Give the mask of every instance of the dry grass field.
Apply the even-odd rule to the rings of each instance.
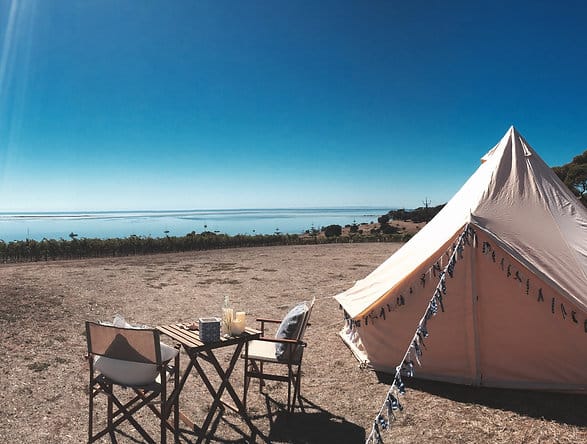
[[[361,368],[337,335],[343,316],[332,296],[348,288],[388,257],[398,244],[338,244],[222,250],[163,255],[0,266],[0,443],[81,443],[87,439],[87,367],[83,357],[86,352],[84,320],[110,320],[117,312],[132,322],[154,325],[219,315],[225,294],[229,295],[234,307],[246,311],[249,326],[257,316],[280,317],[296,302],[316,296],[317,301],[306,337],[309,344],[305,357],[302,391],[306,411],[287,415],[282,411],[286,393],[282,384],[270,383],[265,397],[254,383],[248,404],[253,421],[261,433],[256,442],[297,443],[363,443],[388,390],[386,377]],[[406,379],[407,392],[402,401],[405,408],[384,438],[384,442],[409,443],[587,443],[587,396],[473,388]],[[204,387],[194,378],[181,398],[182,410],[202,420],[210,402]],[[246,442],[240,432],[246,427],[229,412],[217,421],[210,442]],[[139,435],[126,426],[118,436],[118,442],[141,443]],[[235,386],[242,387],[242,362],[235,371]],[[145,413],[141,418],[143,423],[156,425],[156,421]],[[98,421],[103,419],[103,401],[98,406]]]

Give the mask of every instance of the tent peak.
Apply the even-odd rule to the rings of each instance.
[[[506,133],[509,137],[515,137],[519,138],[523,136],[521,134],[516,127],[512,124]]]

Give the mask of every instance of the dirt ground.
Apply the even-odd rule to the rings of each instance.
[[[363,277],[398,248],[398,244],[337,244],[222,250],[150,256],[0,266],[0,443],[78,443],[87,440],[88,406],[84,320],[111,320],[117,312],[132,322],[152,325],[195,320],[199,317],[219,315],[225,294],[230,296],[233,306],[246,311],[249,326],[256,317],[280,317],[299,300],[318,298],[306,337],[309,344],[305,354],[302,387],[305,411],[287,415],[282,408],[287,395],[282,384],[272,382],[267,388],[268,397],[259,393],[256,381],[249,395],[249,411],[260,433],[256,442],[321,443],[363,443],[387,392],[389,380],[361,368],[337,335],[342,323],[342,313],[332,297]],[[412,443],[587,443],[587,396],[473,388],[406,379],[407,393],[401,400],[405,408],[383,437],[385,442]],[[181,399],[181,409],[202,421],[211,401],[200,381],[191,379]],[[242,436],[244,424],[229,411],[216,421],[211,442],[246,442]],[[118,442],[141,443],[140,436],[126,425],[118,436]],[[242,363],[238,364],[233,379],[238,391],[242,386]],[[146,413],[139,418],[149,428],[157,427],[155,418]],[[97,420],[102,422],[105,403],[99,400]]]

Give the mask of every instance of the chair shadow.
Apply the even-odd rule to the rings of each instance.
[[[246,444],[252,442],[251,439],[255,439],[255,436],[260,438],[261,440],[266,441],[262,434],[258,430],[250,431],[245,424],[238,424],[225,417],[225,409],[221,408],[215,415],[203,440],[204,443],[220,442],[226,444]],[[194,443],[201,437],[202,433],[201,428],[195,425],[193,429],[182,427],[180,422],[180,430],[179,442]],[[217,434],[218,428],[222,425],[232,430],[237,434],[242,437],[229,439],[223,436]]]
[[[303,410],[292,413],[285,412],[285,406],[277,403],[266,395],[269,417],[271,425],[267,442],[282,441],[290,443],[302,443],[306,444],[331,442],[340,443],[351,443],[364,442],[366,437],[364,428],[348,421],[344,418],[333,414],[303,397]],[[279,407],[277,411],[271,412],[271,402]]]
[[[551,420],[561,423],[577,426],[587,426],[587,419],[584,413],[587,409],[587,395],[536,391],[516,389],[506,389],[468,386],[436,381],[413,378],[403,378],[408,391],[411,388],[458,402],[480,404],[491,408],[510,411],[533,418]],[[393,375],[386,373],[376,372],[379,381],[390,386],[393,381]]]

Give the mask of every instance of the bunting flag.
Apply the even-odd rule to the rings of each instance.
[[[545,291],[541,286],[536,284],[534,275],[524,270],[507,254],[493,247],[490,242],[484,241],[481,248],[482,253],[498,267],[504,273],[506,277],[517,283],[521,291],[526,295],[535,295],[536,301],[541,302],[546,302],[551,314],[559,316],[563,320],[584,325],[583,331],[587,334],[587,319],[577,319],[577,311],[554,296],[545,295]],[[442,267],[444,255],[425,272],[419,277],[419,284],[423,289],[434,278],[438,278],[438,284],[433,291],[433,301],[428,308],[428,319],[439,311],[443,313],[445,309],[444,298],[447,293],[446,280],[453,277],[456,262],[463,258],[464,247],[470,243],[470,238],[476,243],[476,236],[472,235],[458,241],[452,246],[444,270]],[[354,320],[345,312],[345,321],[348,327],[357,328],[375,325],[378,320],[387,320],[389,313],[406,305],[410,295],[414,293],[415,283],[411,283],[396,297],[394,301],[372,311],[361,319]]]
[[[406,298],[413,295],[415,291],[414,288],[418,285],[425,289],[427,284],[435,278],[439,279],[438,284],[433,291],[434,296],[433,298],[434,302],[430,308],[432,316],[439,310],[444,312],[444,303],[443,296],[447,294],[446,285],[446,281],[447,277],[452,278],[457,261],[463,259],[464,248],[472,243],[476,243],[476,237],[472,228],[464,229],[465,236],[461,235],[448,251],[441,256],[428,270],[420,275],[419,283],[412,283],[403,290],[399,294],[395,299],[395,303],[388,303],[365,316],[361,319],[354,320],[345,312],[344,317],[348,327],[354,328],[358,328],[375,325],[377,320],[386,320],[389,312],[406,305]],[[443,269],[443,264],[446,260],[446,264]],[[487,247],[484,242],[483,249]],[[443,260],[446,254],[447,259]]]
[[[422,317],[419,322],[414,335],[401,361],[397,367],[392,384],[388,391],[385,401],[375,418],[371,431],[366,440],[366,444],[383,444],[382,432],[390,429],[392,423],[395,419],[395,412],[404,410],[399,401],[399,396],[405,394],[405,386],[401,377],[406,376],[410,377],[414,376],[414,362],[420,367],[425,345],[424,341],[428,336],[427,322],[438,314],[445,311],[445,299],[447,295],[447,289],[446,285],[447,277],[453,278],[458,261],[464,258],[464,250],[466,246],[477,247],[477,238],[474,230],[471,225],[467,225],[462,233],[447,253],[447,264],[442,268],[444,255],[431,266],[429,270],[420,276],[420,285],[424,288],[427,282],[427,275],[431,278],[438,278],[438,283],[432,291],[432,296]],[[535,284],[533,275],[520,267],[508,255],[493,247],[490,242],[483,242],[481,252],[509,278],[519,286],[522,293],[533,297],[536,302],[541,303],[554,315],[560,316],[561,320],[578,324],[582,324],[582,330],[587,334],[587,319],[581,320],[577,318],[577,311],[563,302],[547,293],[547,289]],[[385,307],[378,316],[373,312],[363,318],[363,323],[359,320],[353,321],[345,312],[345,319],[351,327],[358,327],[372,325],[378,318],[386,320]],[[400,294],[396,301],[396,308],[406,304],[404,297]],[[394,307],[387,303],[387,312],[393,311]],[[409,289],[410,295],[413,291],[413,284]]]
[[[545,295],[546,290],[535,283],[534,276],[509,259],[508,255],[493,247],[490,242],[483,242],[482,251],[485,256],[490,258],[493,263],[499,263],[499,267],[506,276],[514,281],[518,284],[525,295],[535,296],[535,302],[545,303],[545,309],[549,310],[552,315],[560,316],[560,320],[572,322],[578,325],[577,312],[571,307],[566,305],[555,296]],[[586,318],[584,332],[587,333],[587,320]]]
[[[443,297],[447,295],[446,284],[446,276],[453,277],[457,261],[462,259],[465,246],[471,245],[476,246],[475,230],[468,224],[451,249],[446,266],[442,270],[441,259],[433,265],[427,273],[439,278],[437,285],[432,291],[432,295],[424,314],[420,320],[410,343],[400,363],[396,368],[395,375],[384,402],[376,416],[369,434],[366,440],[366,444],[384,444],[382,433],[390,428],[391,422],[395,420],[395,411],[402,411],[403,407],[399,400],[399,395],[405,394],[405,385],[401,376],[414,376],[414,361],[419,365],[425,347],[424,340],[428,335],[427,322],[440,312],[445,312]],[[385,312],[383,308],[383,316],[370,315],[364,318],[365,327],[379,318],[385,319]],[[352,326],[361,327],[360,320],[354,322],[345,312],[345,319]],[[426,272],[420,279],[421,286],[426,287]],[[483,248],[483,253],[487,247],[484,243]],[[412,286],[409,293],[413,291]]]

